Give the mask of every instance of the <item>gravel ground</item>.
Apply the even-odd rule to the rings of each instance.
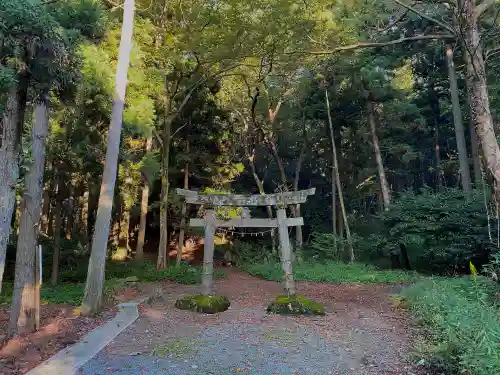
[[[327,316],[313,318],[272,316],[265,313],[265,308],[271,299],[282,290],[278,283],[264,281],[232,270],[228,279],[217,283],[217,292],[230,297],[232,305],[229,311],[215,315],[205,315],[181,311],[171,307],[178,296],[194,292],[196,288],[163,284],[164,298],[141,309],[141,317],[95,358],[86,364],[79,372],[83,375],[112,374],[227,375],[237,374],[248,375],[348,375],[408,375],[417,373],[409,363],[407,357],[411,343],[410,330],[404,311],[392,309],[390,300],[391,286],[375,285],[330,285],[304,282],[298,283],[299,293],[324,303],[327,311]]]

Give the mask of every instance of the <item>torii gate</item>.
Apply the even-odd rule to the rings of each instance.
[[[193,227],[204,227],[205,231],[202,282],[202,295],[211,295],[213,282],[213,263],[215,231],[217,227],[238,227],[253,228],[257,227],[278,228],[280,243],[280,255],[282,267],[285,276],[284,281],[285,292],[290,296],[295,296],[295,287],[292,270],[292,253],[288,231],[288,227],[293,227],[303,225],[303,217],[286,218],[286,206],[305,203],[308,196],[315,194],[315,188],[306,190],[262,195],[214,194],[199,194],[195,191],[180,189],[176,189],[177,195],[185,197],[186,203],[198,205],[204,204],[209,206],[203,219],[190,219],[189,225]],[[220,206],[233,206],[237,207],[258,206],[272,206],[277,208],[277,219],[263,218],[245,218],[225,220],[217,219],[214,208]]]

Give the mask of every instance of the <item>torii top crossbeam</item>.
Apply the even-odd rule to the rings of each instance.
[[[281,206],[281,207],[293,204],[305,203],[308,196],[315,194],[315,188],[298,191],[261,195],[222,194],[200,194],[196,191],[181,189],[176,190],[177,195],[185,197],[186,203],[193,204],[210,204],[214,206],[237,206],[241,207],[250,206]]]

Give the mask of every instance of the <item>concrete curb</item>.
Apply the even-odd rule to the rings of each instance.
[[[105,324],[95,329],[82,338],[79,342],[60,351],[40,365],[29,371],[26,375],[73,375],[77,373],[80,368],[97,354],[139,317],[138,307],[141,303],[150,301],[150,296],[130,302],[119,304],[118,307],[119,311],[115,317]]]

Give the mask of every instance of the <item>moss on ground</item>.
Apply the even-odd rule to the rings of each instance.
[[[186,310],[198,312],[203,313],[212,314],[225,311],[229,308],[230,302],[228,298],[224,296],[212,296],[194,295],[180,298],[176,301],[175,306],[182,310]]]
[[[278,314],[289,315],[325,315],[325,310],[323,305],[319,303],[302,296],[279,296],[267,307],[267,312]]]

